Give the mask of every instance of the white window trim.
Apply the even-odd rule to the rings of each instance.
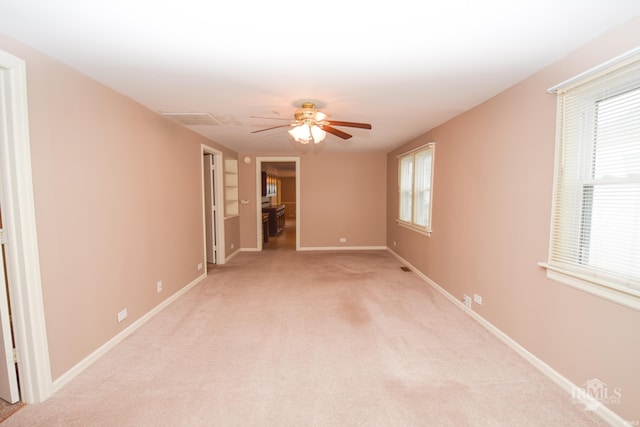
[[[640,47],[637,47],[599,65],[547,89],[547,93],[554,94],[571,88],[579,84],[585,83],[590,80],[594,79],[612,70],[623,66],[629,63],[637,60],[638,56],[640,56]]]
[[[431,178],[430,176],[431,187],[429,205],[429,221],[427,226],[423,227],[407,221],[397,218],[395,221],[398,225],[413,231],[430,237],[432,233],[432,216],[433,208],[432,210],[433,196],[433,182],[435,163],[435,142],[430,142],[396,156],[399,165],[399,160],[404,157],[426,149],[430,147],[432,151]],[[400,182],[399,177],[401,170],[398,165],[398,194],[400,194]],[[400,197],[398,200],[397,212],[398,218],[400,214],[399,210]],[[412,196],[414,196],[413,186],[412,188]]]
[[[405,221],[398,219],[396,219],[396,223],[400,226],[401,226],[416,232],[427,236],[431,236],[432,232],[432,230],[424,227],[420,227]]]
[[[628,287],[624,287],[588,272],[578,272],[547,262],[541,262],[537,264],[545,268],[547,272],[547,278],[554,281],[571,287],[640,312],[640,292]],[[615,69],[640,59],[640,47],[631,50],[580,74],[548,89],[548,93],[553,94],[567,90],[579,84],[585,83]],[[556,141],[555,163],[558,163],[558,145]],[[556,198],[554,193],[553,198],[553,211],[555,211],[555,202]],[[558,165],[554,164],[554,174],[557,173]],[[551,251],[552,240],[550,240],[549,255]],[[554,187],[556,180],[554,175]]]
[[[640,293],[636,292],[632,289],[622,287],[613,283],[587,274],[583,274],[564,269],[545,262],[540,262],[539,265],[547,269],[547,278],[554,281],[605,299],[640,312]]]

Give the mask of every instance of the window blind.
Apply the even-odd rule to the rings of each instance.
[[[431,232],[431,208],[434,152],[435,146],[433,142],[420,147],[398,156],[398,180],[399,202],[398,222],[403,225],[428,234]]]
[[[413,193],[412,189],[413,177],[413,156],[409,156],[401,159],[400,162],[399,174],[400,186],[400,198],[399,219],[410,223],[412,219],[412,211]]]
[[[426,228],[430,223],[429,219],[430,211],[429,206],[431,202],[431,181],[432,173],[431,169],[433,152],[430,148],[416,153],[415,158],[416,166],[414,184],[414,199],[415,201],[413,219],[415,224]]]
[[[558,92],[558,138],[549,265],[593,277],[609,285],[640,296],[640,61],[637,60]]]

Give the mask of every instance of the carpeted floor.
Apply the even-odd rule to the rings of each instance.
[[[596,416],[571,402],[571,397],[412,272],[402,272],[400,263],[385,251],[297,252],[243,253],[212,270],[207,279],[172,304],[43,404],[28,405],[6,421],[7,426],[451,426],[604,426]]]

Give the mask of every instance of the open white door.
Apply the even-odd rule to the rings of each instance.
[[[9,310],[9,301],[7,291],[4,256],[4,230],[0,229],[0,249],[2,249],[2,254],[0,262],[0,326],[2,336],[0,340],[0,398],[10,403],[16,403],[20,400],[16,364],[14,356],[11,322]]]

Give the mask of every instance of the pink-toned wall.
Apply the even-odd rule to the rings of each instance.
[[[284,176],[280,178],[281,184],[281,202],[285,205],[286,209],[285,213],[287,218],[295,218],[296,212],[295,208],[296,204],[296,178],[289,176]]]
[[[386,154],[382,152],[348,153],[324,151],[320,153],[300,155],[300,198],[297,202],[300,206],[300,248],[360,247],[386,247]],[[243,249],[255,249],[257,245],[256,216],[256,173],[255,158],[263,156],[296,156],[296,153],[240,153],[240,158],[250,157],[254,160],[249,164],[239,163],[239,177],[240,199],[248,199],[250,204],[240,206],[241,226],[241,242]],[[346,244],[338,242],[341,237],[347,238]]]
[[[387,205],[387,245],[455,297],[477,293],[483,297],[482,305],[473,304],[473,309],[551,367],[580,387],[595,378],[622,392],[621,403],[609,406],[626,420],[640,420],[640,342],[639,338],[640,313],[549,280],[538,262],[547,260],[554,160],[556,96],[547,93],[545,89],[640,45],[640,19],[636,19],[604,35],[563,59],[493,98],[388,154]],[[433,200],[433,233],[430,238],[397,226],[397,154],[430,141],[436,141]]]
[[[240,216],[233,216],[235,217],[225,218],[225,256],[227,259],[233,255],[241,249],[240,238]]]
[[[7,37],[0,35],[0,48],[26,61],[28,104],[34,194],[46,324],[52,375],[55,380],[125,328],[202,274],[196,266],[204,261],[201,149],[202,142],[220,150],[227,156],[236,157],[235,153],[175,124],[95,81]],[[234,227],[230,226],[226,233],[239,243],[238,220]],[[121,323],[117,323],[117,313],[126,307],[129,316]],[[156,283],[163,280],[163,293],[156,293]]]

